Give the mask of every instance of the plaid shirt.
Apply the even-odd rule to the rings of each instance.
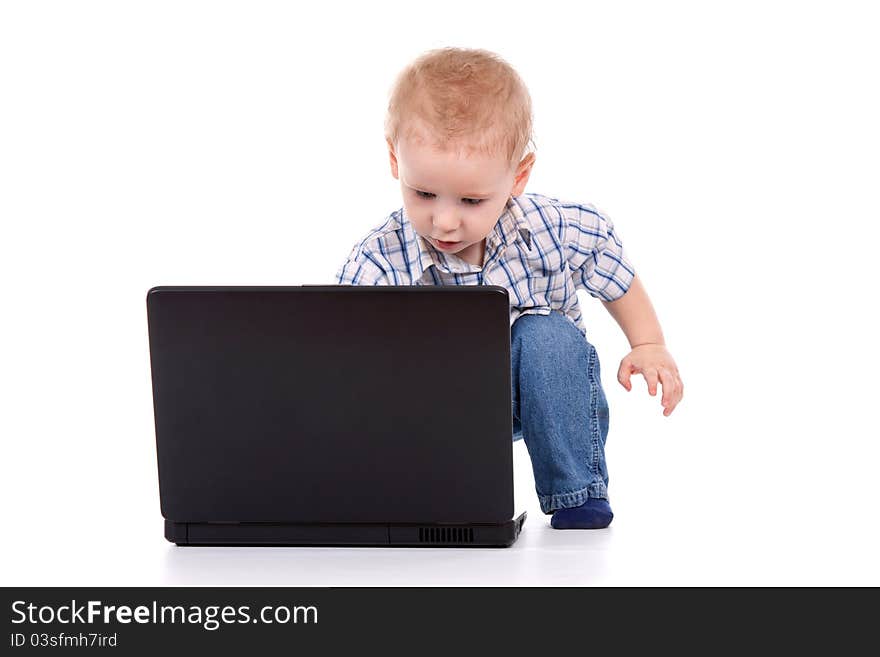
[[[370,285],[497,285],[508,289],[510,303],[510,324],[523,314],[548,315],[552,310],[564,314],[586,336],[576,290],[583,289],[594,297],[609,301],[619,298],[626,292],[634,277],[634,270],[624,255],[623,248],[610,220],[589,204],[568,203],[537,194],[528,193],[508,200],[505,210],[486,240],[486,252],[483,267],[468,264],[455,255],[440,252],[415,232],[403,208],[391,213],[382,225],[372,230],[356,245],[336,274],[337,284]]]

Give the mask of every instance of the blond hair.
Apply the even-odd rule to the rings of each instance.
[[[396,147],[401,137],[432,141],[434,146],[446,150],[453,147],[493,155],[502,153],[512,165],[518,163],[532,143],[532,119],[531,100],[527,88],[515,70],[498,55],[482,49],[440,48],[422,54],[400,72],[391,90],[385,124],[385,137]]]

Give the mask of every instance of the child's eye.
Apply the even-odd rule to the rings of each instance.
[[[420,198],[426,199],[430,199],[435,198],[436,195],[434,193],[426,192],[419,190],[415,190],[416,195]],[[474,205],[478,205],[484,200],[482,199],[462,198],[462,200],[465,204]]]

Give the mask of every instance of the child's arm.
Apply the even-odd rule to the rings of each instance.
[[[614,301],[602,303],[621,328],[629,342],[632,350],[621,362],[617,377],[622,386],[629,391],[631,387],[630,378],[632,374],[642,374],[648,385],[649,394],[656,395],[658,381],[662,388],[662,402],[664,416],[670,415],[683,396],[683,385],[676,365],[671,355],[666,349],[662,330],[650,300],[638,276],[635,276],[626,293]]]

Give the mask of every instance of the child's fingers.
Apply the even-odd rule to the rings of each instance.
[[[671,372],[664,368],[659,368],[658,373],[662,387],[662,393],[661,404],[667,412],[666,414],[671,413],[678,401],[678,393],[677,384],[674,376]]]
[[[617,375],[617,379],[622,386],[629,392],[631,389],[631,383],[630,379],[632,371],[632,365],[628,358],[624,358],[621,362]]]
[[[659,379],[658,374],[656,369],[648,369],[643,372],[643,376],[644,376],[648,385],[648,391],[651,396],[656,396],[658,384]]]

